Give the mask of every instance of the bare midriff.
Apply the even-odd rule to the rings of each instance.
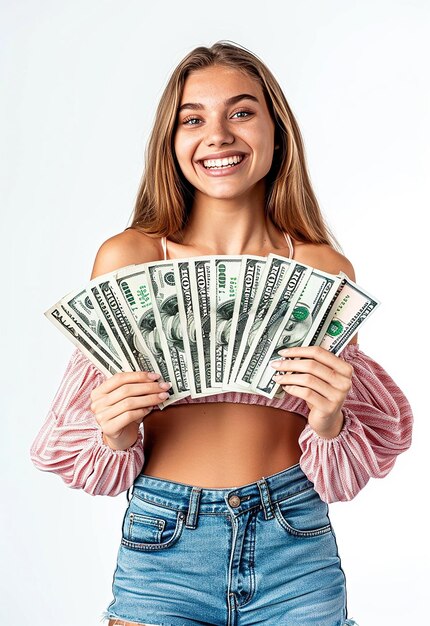
[[[301,455],[298,438],[306,424],[306,419],[298,414],[266,406],[231,403],[200,403],[194,404],[172,405],[161,411],[155,409],[144,421],[144,438],[145,460],[142,472],[147,475],[196,486],[211,488],[237,487],[281,471],[298,463]]]

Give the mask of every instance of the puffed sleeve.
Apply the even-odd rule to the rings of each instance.
[[[104,495],[115,496],[129,488],[141,470],[144,460],[142,433],[140,429],[137,440],[128,450],[113,450],[103,442],[101,430],[90,409],[91,400],[90,395],[92,390],[107,378],[76,348],[70,360],[45,422],[30,448],[30,456],[33,463],[40,470],[53,472],[59,475],[69,487],[83,490],[92,495]]]
[[[360,350],[357,344],[349,344],[339,356],[353,366],[352,387],[343,405],[344,425],[339,435],[331,439],[320,438],[308,423],[298,439],[302,452],[299,465],[313,483],[316,490],[325,502],[330,502],[351,500],[367,483],[371,477],[379,478],[385,477],[393,467],[397,456],[408,449],[411,445],[413,417],[410,405],[404,394],[383,368]]]

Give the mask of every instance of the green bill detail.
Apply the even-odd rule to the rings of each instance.
[[[343,329],[343,324],[338,320],[333,320],[330,324],[327,330],[327,334],[333,337],[335,337],[342,333]]]
[[[310,313],[309,309],[303,306],[298,306],[293,310],[292,317],[297,321],[303,321],[307,319]]]

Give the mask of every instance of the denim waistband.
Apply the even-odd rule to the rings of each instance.
[[[267,520],[275,515],[271,503],[294,495],[306,489],[313,487],[313,483],[307,479],[298,463],[282,471],[248,484],[237,487],[223,488],[208,488],[191,485],[141,474],[135,479],[132,491],[137,497],[150,502],[186,513],[187,517],[187,526],[194,527],[198,514],[230,514],[237,515],[255,507],[262,505]]]

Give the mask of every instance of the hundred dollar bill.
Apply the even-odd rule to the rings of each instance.
[[[191,397],[196,398],[205,395],[202,390],[196,334],[196,328],[191,289],[190,265],[188,260],[175,260],[173,266],[177,290],[179,314],[182,328],[184,329],[183,334],[184,348],[188,365],[189,379]]]
[[[152,355],[154,370],[160,372],[163,381],[167,382],[171,382],[170,375],[155,319],[153,302],[144,265],[140,264],[131,269],[124,269],[116,272],[115,279],[119,290],[122,294],[124,303],[126,303],[131,314],[132,323],[136,325],[135,328],[140,334],[141,339],[151,355]],[[176,400],[173,386],[168,390],[169,396],[163,403],[159,403],[160,408],[167,406]]]
[[[332,298],[332,300],[327,307],[324,307],[323,313],[319,316],[319,320],[317,324],[313,324],[308,334],[303,343],[304,346],[309,346],[318,345],[318,338],[321,337],[328,325],[328,320],[332,311],[332,307],[342,288],[343,282],[343,273],[341,272],[337,275],[340,280],[337,286],[337,290]]]
[[[293,262],[290,267],[267,313],[253,339],[250,349],[242,367],[238,374],[237,381],[245,386],[252,388],[254,382],[258,382],[256,376],[267,355],[271,356],[274,339],[280,327],[287,322],[293,311],[296,303],[300,296],[312,272],[312,268],[303,264]]]
[[[211,266],[210,257],[195,257],[190,260],[191,294],[195,319],[197,347],[202,390],[205,394],[214,390],[211,387],[211,363],[210,356],[211,352],[210,348],[211,330],[211,285]]]
[[[229,385],[234,385],[235,388],[243,390],[242,384],[238,384],[238,372],[242,367],[248,354],[252,339],[260,326],[270,307],[279,287],[289,270],[293,261],[281,256],[270,254],[267,259],[251,309],[248,313],[245,327],[242,332],[241,343],[231,370]]]
[[[241,272],[238,281],[238,290],[235,304],[233,312],[230,333],[230,339],[227,346],[227,352],[223,382],[223,391],[229,390],[243,391],[242,387],[236,386],[230,378],[232,366],[236,361],[244,333],[245,328],[248,321],[251,310],[267,261],[266,257],[262,257],[250,255],[246,255],[243,259],[241,267]]]
[[[70,310],[61,300],[59,304],[62,310],[74,324],[76,328],[92,347],[96,354],[97,354],[102,358],[103,362],[106,362],[110,364],[110,369],[111,373],[116,373],[122,371],[124,372],[122,363],[116,360],[106,349],[105,345],[100,343],[85,325],[80,318],[75,315],[74,311]]]
[[[142,371],[154,371],[153,364],[141,339],[131,323],[127,314],[127,307],[125,308],[119,292],[115,286],[115,273],[110,280],[99,283],[99,287],[102,294],[111,311],[112,316],[123,339],[139,370]]]
[[[105,280],[106,276],[94,278],[89,284],[87,288],[88,293],[92,300],[96,311],[103,323],[112,340],[119,346],[124,371],[138,371],[139,367],[129,350],[127,343],[121,335],[113,317],[111,308],[105,299],[98,283],[99,279]]]
[[[94,308],[94,304],[88,293],[85,289],[80,289],[70,293],[61,300],[62,305],[70,314],[73,313],[76,319],[79,319],[80,323],[84,325],[87,330],[87,333],[99,347],[100,351],[104,354],[104,358],[112,363],[119,372],[122,368],[120,352],[118,346],[115,346],[102,321]]]
[[[338,356],[358,331],[359,328],[368,318],[381,303],[359,286],[348,278],[345,274],[341,274],[343,278],[341,290],[332,307],[328,319],[321,332],[320,336],[317,341],[317,344]]]
[[[51,307],[45,312],[45,316],[68,338],[69,338],[76,347],[104,374],[109,377],[117,372],[110,363],[106,360],[102,356],[81,332],[79,328],[63,309],[59,303]]]
[[[275,373],[269,362],[280,359],[278,351],[284,348],[306,345],[306,338],[310,336],[313,328],[316,328],[325,312],[331,305],[341,281],[341,277],[330,274],[314,269],[290,315],[280,325],[272,340],[272,345],[266,355],[256,375],[252,386],[255,391],[263,396],[271,398],[275,396],[280,385],[271,379]]]
[[[178,300],[173,265],[172,261],[159,261],[144,264],[148,279],[148,284],[153,303],[154,316],[170,375],[171,380],[177,399],[190,395],[190,386],[188,378],[188,370],[183,338],[183,329],[181,325],[178,307]]]
[[[243,256],[237,255],[233,256],[211,257],[211,273],[213,277],[211,284],[211,292],[210,299],[212,304],[211,311],[211,336],[210,340],[211,378],[211,386],[222,388],[226,365],[228,346],[233,337],[231,333],[232,318],[237,296],[240,274]]]

